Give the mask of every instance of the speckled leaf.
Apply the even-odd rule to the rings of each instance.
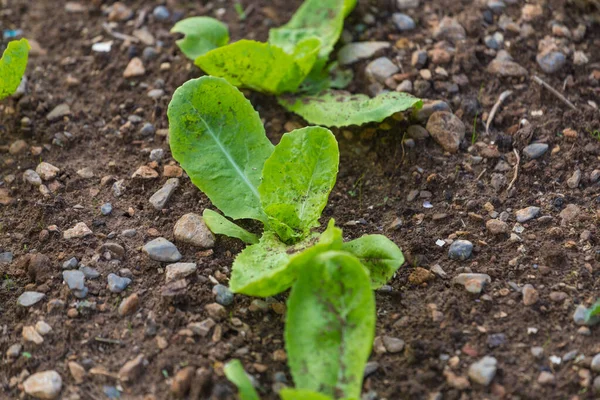
[[[264,165],[261,184],[258,188],[264,210],[268,217],[269,227],[275,231],[284,242],[294,243],[306,237],[312,228],[318,226],[318,220],[336,180],[339,161],[339,151],[335,136],[327,129],[320,127],[308,127],[284,134],[280,142]]]
[[[347,252],[331,251],[319,255],[305,265],[288,298],[285,331],[286,348],[290,370],[297,388],[314,391],[337,398],[360,398],[364,368],[370,354],[375,328],[375,306],[374,295],[370,286],[368,272],[358,259]]]
[[[301,389],[283,388],[279,393],[282,400],[333,400],[332,397],[315,392],[308,390]]]
[[[262,122],[250,103],[239,90],[232,86],[223,79],[212,77],[201,77],[187,82],[175,91],[168,108],[168,113],[170,136],[170,145],[173,156],[187,173],[194,184],[203,191],[218,208],[227,216],[234,219],[251,218],[266,222],[266,217],[262,210],[258,188],[264,163],[273,151],[273,146],[266,136]]]
[[[226,45],[229,41],[229,34],[227,26],[223,23],[213,18],[207,17],[190,17],[182,20],[176,23],[171,30],[172,33],[181,33],[185,35],[184,38],[176,41],[177,45],[180,49],[189,59],[194,60],[198,57],[216,48]]]
[[[7,47],[2,56],[0,63],[0,100],[1,100],[13,94],[17,89],[25,72],[27,64],[30,46],[27,40],[25,38],[9,42]]]
[[[259,239],[257,236],[251,233],[234,223],[230,221],[223,216],[209,209],[204,209],[203,216],[204,221],[210,230],[215,234],[220,234],[239,239],[248,244],[254,244],[258,243]]]
[[[315,95],[296,96],[288,95],[279,97],[279,103],[288,110],[298,114],[311,124],[333,127],[341,127],[353,125],[360,125],[371,122],[380,122],[395,113],[407,110],[412,107],[420,108],[422,104],[421,100],[405,93],[389,92],[381,94],[374,98],[370,98],[365,95],[331,90]]]
[[[240,400],[261,400],[257,393],[243,367],[239,360],[235,359],[227,363],[224,367],[224,372],[226,376],[238,389],[238,393]]]
[[[296,46],[293,53],[289,54],[274,45],[248,40],[242,40],[224,47],[215,49],[197,58],[195,64],[208,74],[224,78],[235,86],[247,88],[266,93],[277,94],[296,91],[312,68],[316,60],[320,46],[319,40],[315,38],[310,38],[303,41]]]
[[[320,235],[314,234],[307,239],[293,246],[289,246],[279,240],[274,232],[266,231],[258,244],[247,247],[237,256],[233,264],[230,282],[230,288],[233,292],[260,297],[269,297],[287,290],[297,278],[301,268],[305,266],[310,259],[323,252],[342,248],[342,233],[340,229],[335,227],[332,219],[324,233]]]
[[[342,249],[356,256],[370,272],[370,276],[372,289],[377,289],[386,284],[398,269],[404,262],[404,257],[402,252],[394,242],[382,235],[366,235],[358,239],[343,244]]]

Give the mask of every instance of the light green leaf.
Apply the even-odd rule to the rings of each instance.
[[[266,231],[258,244],[247,247],[237,256],[233,264],[230,282],[230,289],[234,292],[259,297],[267,297],[275,295],[288,289],[296,279],[301,268],[317,255],[325,251],[341,249],[342,245],[342,233],[340,229],[335,227],[332,219],[324,233],[320,237],[316,234],[293,246],[289,246],[280,241],[274,232]]]
[[[586,313],[585,320],[586,325],[592,326],[600,322],[600,300],[597,300],[595,304],[594,304],[588,309]]]
[[[356,256],[370,272],[370,276],[372,289],[377,289],[386,284],[398,269],[404,262],[404,257],[402,252],[394,242],[382,235],[367,235],[357,239],[343,244],[342,249]]]
[[[2,56],[0,63],[0,100],[1,100],[13,94],[19,86],[26,69],[30,47],[28,40],[22,39],[9,42],[7,47]]]
[[[180,49],[189,59],[194,60],[198,57],[216,48],[226,45],[229,41],[229,34],[227,25],[213,18],[207,17],[190,17],[182,20],[176,23],[171,30],[171,33],[183,33],[185,37],[175,42]]]
[[[344,17],[347,17],[354,9],[356,5],[358,0],[345,0],[344,9]]]
[[[346,397],[360,398],[364,368],[370,353],[375,331],[375,306],[374,295],[370,287],[368,272],[357,258],[345,252],[331,251],[318,255],[302,268],[302,272],[293,287],[287,303],[287,315],[285,327],[285,339],[289,367],[297,388],[315,391],[338,399]]]
[[[279,393],[282,400],[333,400],[332,397],[308,390],[301,389],[283,388]]]
[[[346,88],[351,82],[354,76],[352,69],[343,69],[339,67],[339,63],[336,61],[331,63],[325,68],[320,69],[314,68],[301,85],[299,91],[305,92],[307,94],[316,94],[331,88],[340,89]]]
[[[308,38],[297,45],[290,55],[278,47],[265,43],[247,40],[242,40],[224,47],[215,49],[197,58],[195,64],[208,74],[224,78],[235,86],[247,88],[266,93],[277,94],[296,91],[312,68],[316,60],[320,46],[318,38]]]
[[[240,400],[261,400],[257,393],[243,367],[240,361],[235,359],[226,364],[224,367],[224,372],[226,376],[231,382],[237,386]]]
[[[259,242],[259,238],[241,227],[230,221],[223,216],[209,209],[204,209],[203,216],[204,221],[210,230],[215,234],[220,234],[240,239],[241,240],[248,244],[255,244]]]
[[[276,231],[282,241],[292,243],[305,238],[313,227],[319,226],[318,220],[327,202],[328,197],[335,183],[339,165],[339,151],[335,136],[327,129],[319,127],[308,127],[285,134],[264,166],[261,185],[258,187],[264,211],[268,215],[270,228]]]
[[[347,7],[351,6],[352,1],[348,0],[306,0],[296,12],[288,23],[278,28],[271,29],[269,32],[269,43],[281,48],[287,53],[292,54],[299,43],[308,38],[319,38],[321,42],[321,48],[319,52],[319,58],[327,58],[341,35],[345,14]]]
[[[173,156],[187,173],[194,184],[204,192],[216,206],[227,216],[234,219],[249,218],[266,221],[266,217],[262,210],[258,188],[264,163],[273,151],[273,146],[266,136],[262,122],[250,103],[239,90],[232,86],[223,79],[212,77],[201,77],[187,82],[175,91],[168,108],[168,113],[170,136],[170,145]]]
[[[300,96],[287,95],[279,97],[279,103],[288,110],[298,114],[311,124],[321,125],[331,127],[341,127],[353,125],[360,125],[370,122],[380,122],[395,113],[407,110],[412,107],[420,108],[422,104],[421,100],[404,93],[394,92],[387,92],[373,98],[360,94],[353,95],[347,92],[330,90],[316,95]]]

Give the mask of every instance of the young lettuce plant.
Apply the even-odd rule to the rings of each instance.
[[[328,59],[343,30],[344,19],[355,7],[357,0],[306,0],[286,25],[270,30],[267,44],[246,39],[226,45],[229,39],[227,28],[221,22],[205,17],[189,18],[176,24],[171,31],[185,34],[185,38],[177,42],[184,54],[193,60],[207,74],[224,78],[235,86],[280,96],[279,103],[290,111],[297,113],[310,123],[319,125],[339,127],[370,122],[379,122],[393,114],[413,107],[418,108],[422,105],[420,100],[405,93],[389,92],[371,99],[363,95],[352,95],[347,92],[329,90],[345,88],[352,79],[352,70],[339,70],[336,62],[328,63]]]
[[[0,100],[1,100],[15,93],[20,84],[26,68],[28,59],[28,54],[30,49],[30,45],[26,39],[22,39],[9,42],[7,47],[0,60]]]

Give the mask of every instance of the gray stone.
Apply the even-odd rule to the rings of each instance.
[[[404,348],[405,346],[405,342],[401,339],[393,337],[387,336],[383,336],[382,340],[385,348],[389,353],[396,353],[401,352]]]
[[[125,252],[125,248],[119,244],[114,242],[106,242],[101,246],[100,251],[103,253],[107,252],[110,253],[110,258],[113,259],[121,260],[124,258]]]
[[[581,172],[578,168],[573,174],[567,181],[567,186],[572,189],[576,189],[578,187],[581,180],[582,174]]]
[[[47,120],[51,122],[54,121],[58,120],[66,116],[67,116],[71,115],[71,111],[69,105],[65,103],[64,103],[55,107],[47,116]]]
[[[145,47],[142,53],[142,58],[147,61],[150,61],[155,59],[158,57],[158,53],[154,47]]]
[[[507,340],[506,339],[506,335],[503,333],[494,333],[496,334],[492,334],[488,335],[487,341],[487,345],[491,348],[493,348],[501,346],[505,344]]]
[[[541,69],[545,72],[549,74],[557,72],[565,66],[566,62],[566,57],[563,53],[556,51],[549,51],[540,53],[536,56],[536,60]]]
[[[170,16],[170,12],[169,11],[165,6],[161,5],[158,6],[153,9],[153,16],[155,17],[157,21],[164,21],[168,20]]]
[[[595,372],[600,372],[600,353],[594,356],[591,362],[590,368]]]
[[[23,389],[26,394],[38,399],[57,399],[62,389],[62,378],[56,371],[52,370],[45,371],[36,373],[28,377],[23,383]]]
[[[66,283],[70,290],[76,290],[83,291],[85,287],[85,277],[84,273],[78,270],[67,270],[62,273],[64,282]]]
[[[176,264],[171,264],[166,267],[166,272],[165,274],[166,282],[176,281],[187,277],[195,273],[197,269],[197,265],[194,263],[174,263]]]
[[[161,189],[152,195],[149,201],[156,210],[161,210],[163,209],[175,190],[179,185],[179,178],[169,178],[166,182]]]
[[[23,174],[23,180],[35,186],[40,186],[42,183],[41,177],[34,170],[28,169]]]
[[[73,257],[63,263],[62,265],[62,269],[68,270],[77,268],[77,267],[79,263],[77,259],[78,258]]]
[[[590,174],[590,182],[593,183],[594,183],[600,180],[600,169],[594,169]]]
[[[153,99],[157,99],[161,97],[165,94],[165,91],[162,89],[152,89],[147,93],[148,97],[152,98]]]
[[[135,229],[126,229],[121,232],[121,236],[130,238],[133,237],[137,234],[137,230]]]
[[[427,52],[424,50],[417,50],[412,53],[411,60],[411,65],[416,68],[419,69],[423,67],[427,62],[428,58]]]
[[[595,392],[600,392],[600,375],[596,377],[593,382],[593,387]]]
[[[147,136],[154,135],[156,130],[155,129],[154,125],[150,123],[145,123],[142,127],[140,131],[141,134],[145,136]]]
[[[84,265],[80,265],[79,269],[84,275],[86,279],[94,279],[99,277],[100,273],[95,269]]]
[[[485,36],[484,41],[487,47],[495,50],[499,50],[502,46],[504,41],[504,37],[501,32],[497,32],[492,35],[489,35]]]
[[[118,197],[122,196],[125,192],[126,188],[124,178],[113,183],[112,187],[113,195],[118,198]]]
[[[474,363],[469,367],[468,372],[469,377],[472,381],[484,386],[488,386],[491,382],[496,374],[497,368],[497,361],[495,357],[485,356],[480,360]]]
[[[109,274],[107,279],[108,281],[108,289],[113,293],[120,293],[126,289],[132,281],[128,278],[119,277],[118,275],[112,273]]]
[[[174,236],[175,240],[201,248],[207,249],[213,247],[215,242],[215,236],[207,227],[202,217],[193,213],[189,213],[182,216],[176,223],[174,227]]]
[[[150,153],[150,160],[153,161],[160,161],[164,156],[164,150],[160,148],[156,149],[153,149]]]
[[[174,244],[162,237],[159,237],[149,242],[143,246],[143,252],[149,256],[153,260],[163,262],[176,262],[180,260],[182,256]]]
[[[365,378],[371,375],[376,372],[379,368],[379,363],[375,361],[370,361],[365,365],[364,374],[363,373],[364,378]]]
[[[467,291],[474,294],[480,294],[486,284],[491,283],[491,278],[488,274],[468,273],[461,273],[453,279],[453,284],[458,284],[464,286]]]
[[[396,4],[398,9],[401,10],[415,9],[415,8],[419,7],[419,0],[396,0]]]
[[[412,93],[413,89],[413,86],[411,81],[407,79],[405,79],[396,87],[396,91],[399,92]]]
[[[549,147],[548,144],[544,143],[534,143],[527,146],[523,149],[523,153],[527,158],[532,159],[536,159],[540,157],[546,153]]]
[[[77,171],[77,174],[82,178],[86,179],[90,179],[94,177],[95,176],[93,171],[92,168],[88,167],[86,167]]]
[[[372,42],[365,42],[349,43],[343,46],[338,53],[338,61],[340,65],[349,65],[361,60],[366,59],[371,57],[379,51],[390,47],[390,42],[378,42],[374,41]]]
[[[536,346],[531,348],[531,354],[538,360],[543,358],[544,354],[544,348],[540,346]]]
[[[392,16],[392,20],[396,27],[401,31],[407,31],[415,29],[416,25],[413,19],[409,16],[405,14],[401,13],[394,13]]]
[[[19,342],[15,344],[11,345],[5,353],[8,359],[14,359],[20,356],[22,350],[22,346]]]
[[[13,259],[13,254],[14,253],[6,251],[8,252],[4,252],[0,253],[0,265],[7,265],[11,263]]]
[[[417,113],[417,118],[420,122],[424,122],[428,120],[433,113],[440,111],[452,112],[451,108],[446,102],[439,100],[423,100],[423,106]]]
[[[18,304],[24,307],[29,307],[34,305],[40,301],[45,297],[44,293],[30,291],[26,291],[21,294],[17,300],[17,304]]]
[[[531,206],[532,207],[527,207],[516,211],[516,219],[519,223],[523,223],[533,219],[538,216],[540,212],[540,208],[539,207]]]
[[[55,178],[60,170],[56,167],[49,163],[45,162],[40,162],[36,168],[37,173],[43,181],[47,181]]]
[[[88,236],[93,235],[93,232],[89,229],[85,223],[79,222],[72,228],[68,229],[63,232],[63,239],[73,239],[82,238]]]
[[[506,51],[502,50],[498,52],[498,53],[495,59],[491,61],[487,68],[489,73],[496,75],[507,77],[523,77],[528,75],[528,71],[523,67],[514,61],[510,55]],[[498,37],[493,39],[495,40],[500,38]]]
[[[100,208],[102,215],[108,215],[112,212],[113,208],[111,204],[112,203],[104,203]]]
[[[460,24],[456,18],[452,18],[445,16],[440,22],[438,26],[434,31],[434,37],[439,40],[443,39],[448,41],[455,42],[466,39],[466,33],[464,27]]]
[[[450,246],[449,250],[448,255],[450,259],[463,261],[467,259],[471,256],[473,248],[473,244],[469,241],[465,240],[455,240]]]
[[[453,153],[457,152],[461,142],[464,138],[466,129],[462,121],[452,113],[447,111],[436,111],[429,118],[426,127],[427,130],[437,143],[446,151]]]
[[[368,78],[373,82],[385,83],[385,80],[391,76],[399,71],[399,69],[389,58],[385,57],[381,57],[374,60],[367,65],[365,72]]]
[[[216,296],[216,302],[224,306],[227,306],[233,303],[234,297],[233,293],[229,290],[229,288],[223,285],[217,284],[219,285],[214,286],[213,288],[213,292]]]

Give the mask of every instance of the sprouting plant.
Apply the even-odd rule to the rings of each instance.
[[[251,40],[243,40],[230,44],[227,29],[219,22],[210,18],[196,17],[179,22],[171,31],[186,34],[185,38],[177,42],[183,52],[190,58],[207,74],[224,78],[233,85],[279,96],[279,103],[287,109],[300,115],[311,124],[336,127],[363,124],[369,122],[379,122],[393,114],[421,106],[420,100],[404,93],[392,92],[383,94],[372,99],[364,95],[353,95],[347,92],[332,89],[344,89],[352,80],[352,70],[341,70],[336,62],[328,63],[329,57],[342,32],[345,18],[356,5],[356,0],[306,0],[286,25],[270,30],[268,42],[264,43]],[[197,47],[198,51],[191,52],[189,47]],[[212,45],[206,47],[206,41]]]
[[[597,324],[600,320],[600,300],[597,300],[596,303],[589,308],[586,313],[585,320],[586,324],[591,325]]]
[[[588,133],[594,138],[599,141],[600,141],[600,129],[596,129],[592,131],[593,130],[587,129]]]
[[[383,286],[404,262],[402,251],[383,235],[369,235],[344,243],[341,230],[331,220],[322,234],[314,233],[337,177],[339,158],[338,145],[334,135],[324,127],[308,127],[284,134],[276,147],[267,138],[260,117],[240,91],[221,78],[204,77],[187,82],[175,92],[168,109],[171,152],[193,181],[225,216],[207,209],[203,214],[206,225],[215,233],[237,238],[249,244],[234,260],[229,287],[233,292],[260,297],[270,297],[292,288],[289,298],[285,336],[290,368],[298,390],[290,389],[281,393],[284,399],[304,398],[305,391],[317,393],[311,398],[359,398],[362,382],[362,371],[369,355],[374,334],[375,312],[373,289]],[[256,399],[250,395],[242,395],[246,387],[245,374],[238,371],[238,364],[234,363],[225,370],[227,374],[239,387],[242,399]],[[226,218],[252,219],[262,222],[264,229],[260,237]]]
[[[238,16],[238,18],[240,21],[244,21],[247,17],[246,13],[241,3],[240,3],[236,1],[234,4],[234,8]]]
[[[29,42],[25,39],[20,39],[19,41],[10,41],[0,60],[0,100],[1,100],[13,94],[18,88],[26,69],[28,58],[28,53],[30,49]]]

